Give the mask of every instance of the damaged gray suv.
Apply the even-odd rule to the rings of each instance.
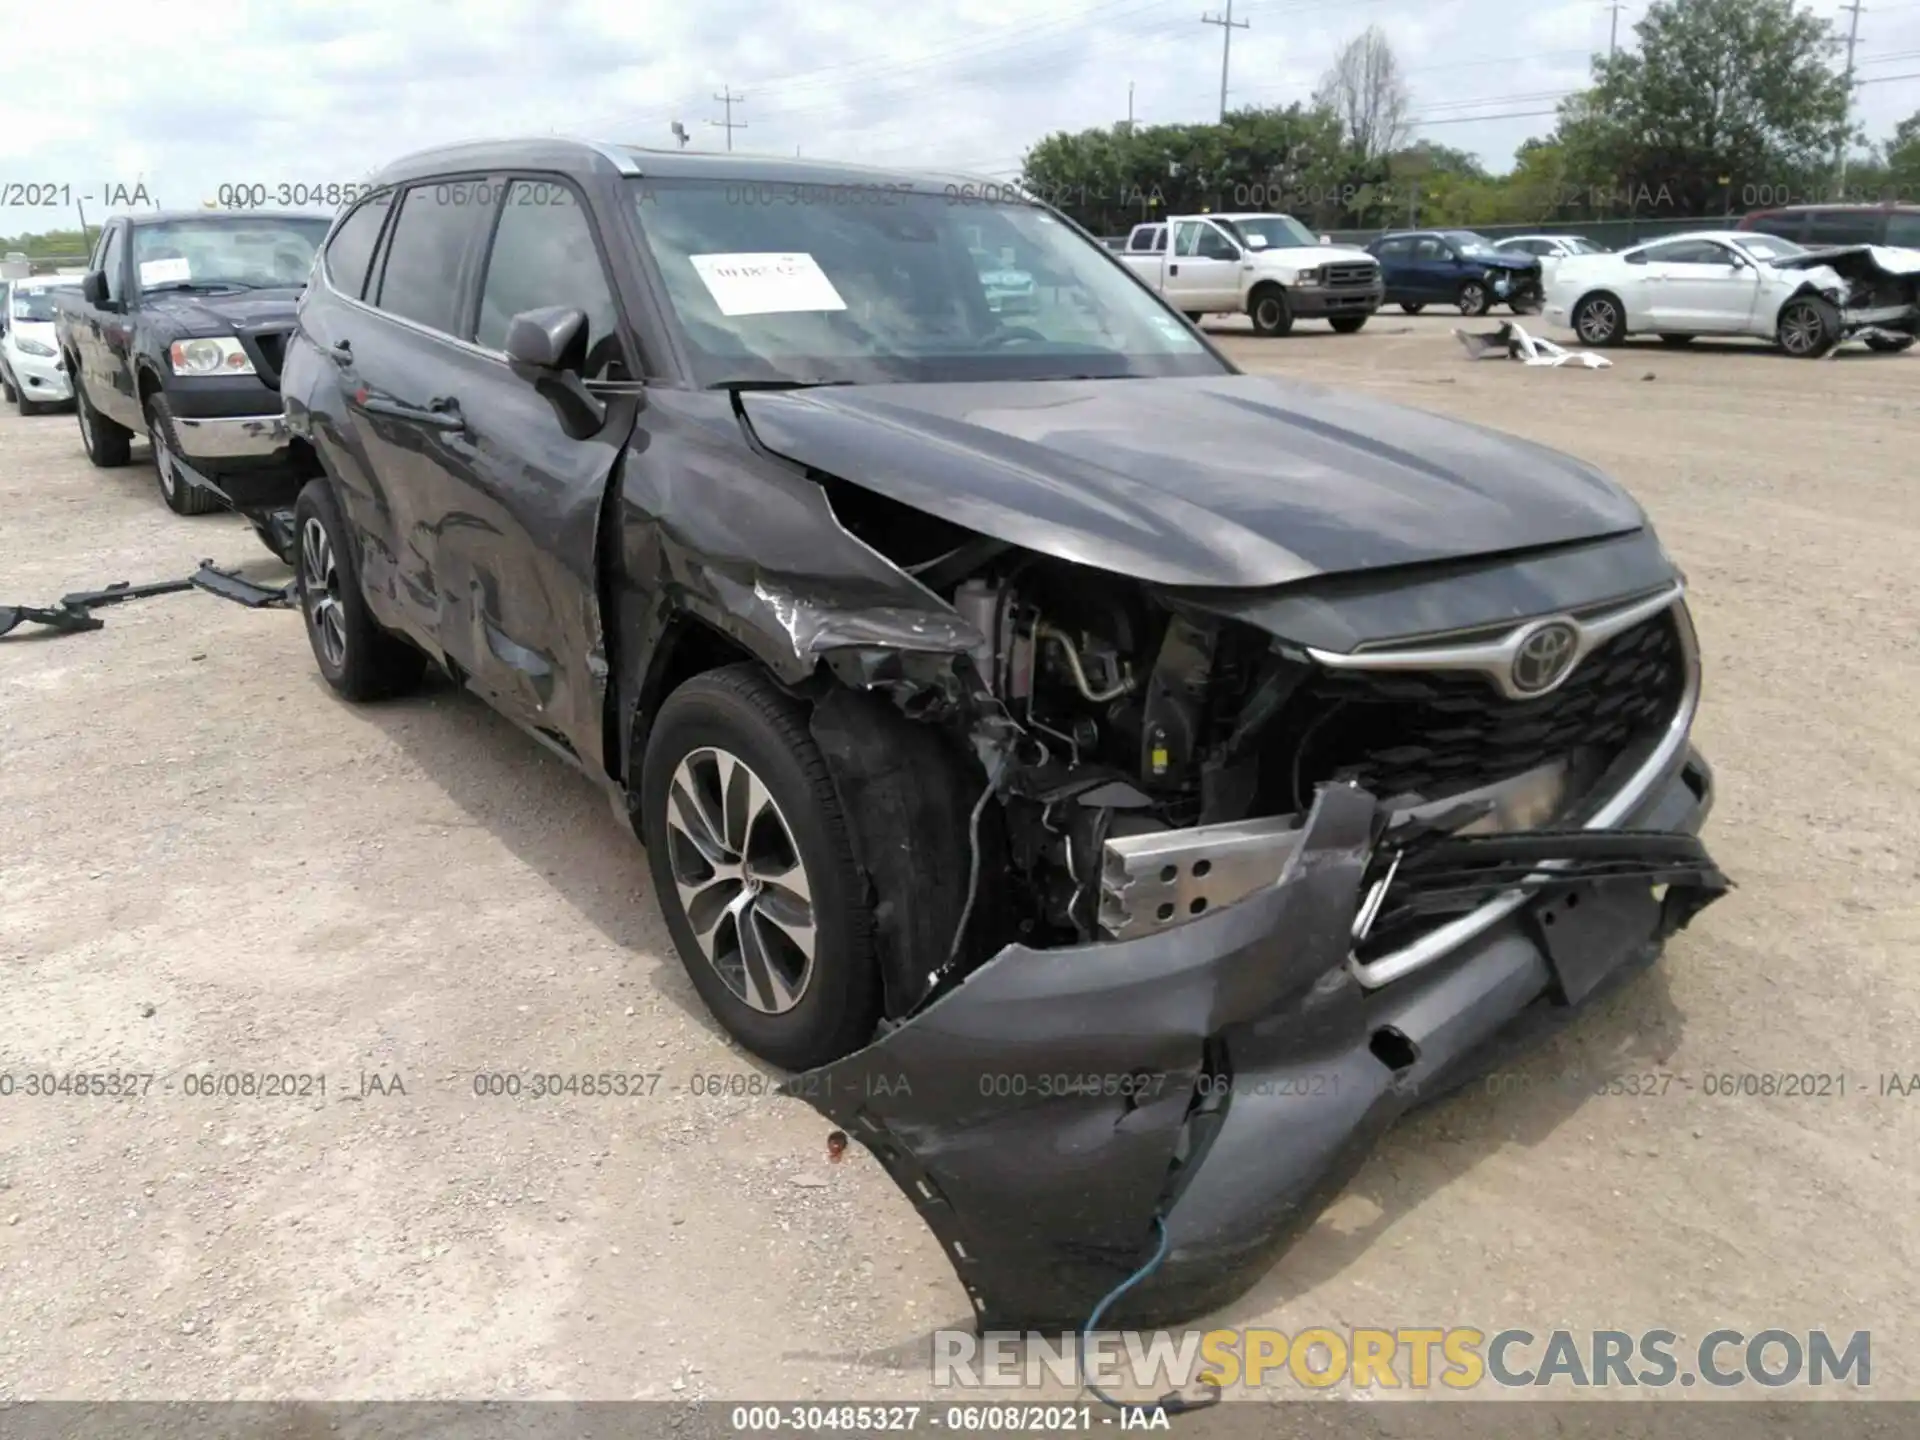
[[[1696,838],[1711,803],[1711,772],[1689,743],[1701,672],[1680,575],[1629,496],[1581,461],[1494,432],[1334,390],[1243,374],[1101,245],[1044,204],[963,178],[537,139],[429,152],[393,164],[335,224],[302,305],[281,381],[299,464],[298,585],[313,651],[327,682],[355,701],[400,694],[437,665],[608,788],[640,837],[678,955],[719,1023],[884,1164],[944,1244],[984,1327],[1071,1326],[1130,1276],[1115,1324],[1174,1322],[1231,1300],[1314,1215],[1389,1120],[1639,968],[1727,884]],[[989,294],[980,257],[1033,278],[1033,302],[1012,315]]]

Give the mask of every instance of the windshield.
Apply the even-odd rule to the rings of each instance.
[[[1474,232],[1465,231],[1442,232],[1442,237],[1456,249],[1465,253],[1494,254],[1501,254],[1489,239]]]
[[[1219,222],[1229,231],[1236,234],[1250,249],[1307,247],[1318,247],[1318,237],[1289,215],[1255,216]]]
[[[1741,236],[1736,243],[1751,256],[1768,261],[1788,258],[1809,253],[1805,248],[1792,241],[1769,235]]]
[[[142,290],[180,286],[205,286],[255,288],[303,286],[332,220],[324,217],[211,217],[134,226],[133,257]]]
[[[715,180],[632,181],[636,214],[704,383],[862,383],[1212,375],[1226,373],[1222,362],[1105,250],[1036,206],[1017,202],[991,203],[897,189],[848,196],[851,187],[732,183]],[[1015,310],[1003,293],[1010,283],[1033,291]],[[764,203],[741,203],[742,188],[767,195]]]
[[[14,289],[10,310],[11,318],[16,321],[33,322],[52,322],[55,318],[55,294],[76,292],[79,288],[78,283],[31,290]]]

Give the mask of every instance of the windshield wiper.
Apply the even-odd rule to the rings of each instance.
[[[733,378],[713,382],[704,388],[711,390],[774,391],[856,385],[861,382],[842,379],[818,380],[766,379],[762,378]]]
[[[165,282],[153,285],[142,285],[142,292],[146,294],[165,292],[222,291],[242,290],[252,288],[239,282],[225,281],[203,281],[188,280]]]

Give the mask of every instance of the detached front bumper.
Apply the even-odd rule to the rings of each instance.
[[[1120,1326],[1178,1325],[1240,1296],[1342,1187],[1380,1133],[1402,1112],[1465,1079],[1533,1034],[1567,1020],[1592,995],[1653,961],[1666,937],[1725,886],[1673,883],[1660,901],[1644,879],[1577,881],[1532,901],[1414,974],[1369,991],[1348,964],[1376,833],[1378,803],[1351,785],[1322,788],[1293,859],[1277,884],[1188,923],[1134,940],[1039,952],[1011,946],[941,999],[847,1059],[796,1077],[786,1085],[874,1152],[940,1240],[971,1298],[980,1329],[1073,1329],[1154,1253],[1158,1218],[1169,1235],[1166,1260],[1113,1306],[1108,1319]],[[1634,831],[1695,835],[1712,805],[1711,770],[1686,748],[1620,824]]]

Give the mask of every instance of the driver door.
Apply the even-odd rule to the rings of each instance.
[[[1216,226],[1204,220],[1184,220],[1174,227],[1173,252],[1167,263],[1166,298],[1184,312],[1219,312],[1240,308],[1239,266],[1241,249]]]
[[[599,237],[584,198],[562,176],[497,176],[490,184],[499,211],[477,269],[475,310],[445,352],[437,386],[463,427],[433,448],[446,508],[438,528],[437,576],[445,607],[440,624],[475,685],[506,715],[596,767],[599,763],[607,664],[595,585],[596,549],[608,483],[634,424],[638,351],[619,312]],[[606,423],[590,438],[570,436],[547,400],[506,364],[506,335],[513,315],[549,306],[576,307],[588,316],[581,378],[610,404]]]
[[[1760,272],[1726,245],[1712,241],[1691,242],[1686,258],[1668,264],[1671,277],[1668,287],[1674,309],[1684,317],[1692,330],[1705,334],[1742,332],[1750,327],[1762,284]]]

